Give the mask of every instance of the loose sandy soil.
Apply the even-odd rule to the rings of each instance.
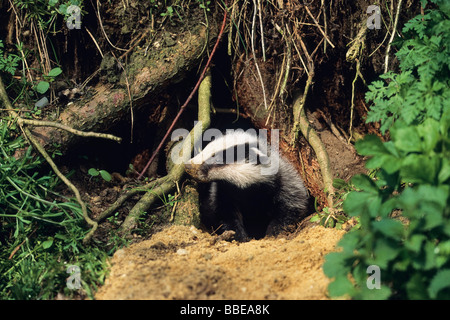
[[[284,238],[268,238],[242,243],[224,241],[193,227],[179,226],[171,226],[153,235],[151,239],[134,244],[127,248],[118,250],[113,256],[111,272],[104,285],[97,294],[95,299],[255,299],[328,299],[327,286],[330,280],[323,274],[322,265],[326,254],[336,249],[336,244],[345,232],[334,229],[329,229],[313,224],[309,224],[295,235]]]

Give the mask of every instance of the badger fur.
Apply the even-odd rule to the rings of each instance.
[[[252,238],[261,238],[267,235],[276,235],[305,215],[308,195],[299,174],[287,160],[282,157],[278,151],[267,146],[267,141],[252,132],[237,130],[217,138],[209,144],[186,164],[186,172],[199,182],[200,204],[200,211],[203,224],[214,229],[219,234],[227,230],[235,231],[235,240],[246,241]]]

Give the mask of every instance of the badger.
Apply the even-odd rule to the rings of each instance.
[[[186,172],[192,177],[199,182],[200,206],[200,214],[203,225],[212,228],[218,235],[228,230],[234,231],[234,238],[238,241],[247,241],[253,238],[259,239],[267,235],[274,236],[285,230],[306,215],[308,194],[301,178],[292,165],[275,149],[269,146],[265,137],[258,136],[255,130],[235,130],[218,137],[211,142],[200,152],[188,161],[185,165]]]

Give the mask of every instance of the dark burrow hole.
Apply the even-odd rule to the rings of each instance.
[[[79,183],[85,183],[82,187],[88,194],[92,188],[95,194],[100,186],[89,185],[91,178],[87,172],[90,168],[105,170],[110,173],[118,173],[122,176],[136,177],[141,171],[150,158],[155,148],[160,142],[168,127],[194,86],[198,78],[198,74],[193,73],[185,78],[193,80],[186,80],[171,86],[148,104],[135,111],[133,126],[133,139],[131,143],[131,126],[130,115],[125,115],[121,121],[107,132],[123,139],[121,144],[109,140],[92,138],[88,139],[82,138],[79,143],[70,148],[68,152],[58,160],[62,164],[68,169],[76,171]],[[224,132],[227,129],[255,129],[250,120],[244,117],[239,117],[235,114],[223,112],[225,110],[238,109],[232,95],[231,64],[229,58],[224,50],[218,50],[212,70],[212,103],[215,108],[222,111],[211,114],[211,123],[210,128],[216,128]],[[175,128],[192,129],[197,118],[197,95],[195,95],[186,109]],[[162,129],[154,118],[155,109],[169,106],[170,114],[165,124],[166,128]],[[158,156],[158,166],[154,172],[158,177],[167,175],[166,165],[166,153],[163,147]],[[314,212],[314,200],[310,198],[308,212]],[[211,232],[211,226],[203,226],[205,230]],[[103,188],[109,188],[108,184],[102,183]],[[136,171],[130,170],[130,163]],[[170,135],[165,144],[170,141]],[[258,238],[264,237],[262,233]]]

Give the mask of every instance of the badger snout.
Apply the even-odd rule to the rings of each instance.
[[[185,171],[193,178],[199,181],[206,181],[206,177],[203,173],[201,169],[201,164],[195,164],[189,161],[189,162],[185,164]]]
[[[195,175],[195,174],[198,170],[199,169],[199,165],[198,164],[194,164],[190,162],[189,162],[185,164],[185,171],[190,175]]]

